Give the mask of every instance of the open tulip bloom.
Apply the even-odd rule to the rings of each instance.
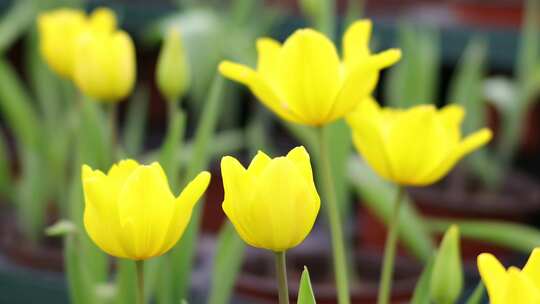
[[[222,62],[219,67],[220,72],[227,77],[248,86],[263,104],[283,119],[300,124],[318,126],[326,124],[343,117],[355,108],[360,101],[371,94],[377,83],[380,70],[393,64],[401,58],[400,50],[393,49],[372,55],[368,46],[371,33],[371,21],[365,20],[356,22],[349,27],[343,38],[343,59],[340,60],[335,46],[326,36],[312,29],[299,29],[282,44],[270,38],[262,38],[257,41],[258,61],[256,70],[243,65],[226,61]]]
[[[526,264],[522,270],[515,267],[505,268],[492,254],[484,253],[478,256],[478,267],[482,280],[486,286],[489,298],[491,304],[525,304],[540,303],[540,248],[535,248],[531,254]]]
[[[133,160],[124,160],[112,166],[107,174],[84,165],[82,175],[85,202],[84,225],[88,234],[98,247],[112,256],[136,260],[144,260],[164,254],[178,241],[190,219],[193,207],[207,188],[211,175],[207,172],[200,173],[194,180],[190,182],[178,197],[174,196],[169,187],[168,180],[159,164],[141,165]]]
[[[406,110],[387,108],[382,108],[371,98],[366,98],[352,114],[346,118],[353,131],[353,138],[356,148],[373,170],[382,177],[400,185],[420,186],[432,184],[446,175],[460,159],[487,143],[492,137],[491,131],[485,128],[475,132],[462,139],[461,124],[465,114],[464,110],[461,106],[450,105],[438,110],[433,105],[421,105]]]

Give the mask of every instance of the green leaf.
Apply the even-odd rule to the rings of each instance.
[[[182,140],[184,136],[185,123],[186,117],[183,111],[174,104],[169,104],[169,108],[168,112],[169,118],[168,124],[169,122],[168,130],[160,151],[159,160],[169,178],[169,183],[175,193],[179,187],[178,179],[180,172],[180,161],[178,160],[178,156],[182,151]]]
[[[195,138],[191,159],[188,166],[186,176],[184,183],[191,180],[201,171],[207,168],[210,158],[210,149],[214,135],[218,118],[222,107],[225,103],[230,82],[226,82],[223,77],[217,74],[203,109],[202,116],[196,129]],[[183,298],[187,298],[195,248],[199,229],[202,206],[202,202],[199,202],[194,208],[191,220],[181,240],[170,252],[173,262],[171,267],[173,275],[172,281],[176,284],[173,292],[175,293],[174,300],[178,301]]]
[[[236,232],[233,225],[229,222],[226,222],[222,227],[219,234],[217,242],[211,279],[210,292],[208,304],[223,304],[230,303],[231,296],[239,271],[240,271],[246,245]]]
[[[78,246],[78,238],[73,235],[69,235],[64,238],[64,255],[67,281],[70,298],[70,303],[75,304],[95,304],[95,295],[92,291],[93,287],[90,283],[89,277],[84,266],[84,262],[82,257],[80,254],[80,249]]]
[[[0,53],[4,53],[20,36],[22,34],[26,32],[33,23],[36,17],[38,9],[36,8],[37,1],[29,0],[21,0],[17,1],[13,1],[12,5],[4,15],[0,18]]]
[[[430,285],[433,269],[434,261],[433,263],[434,258],[430,258],[428,262],[426,263],[423,271],[417,283],[411,300],[411,304],[430,304]]]
[[[472,239],[482,241],[516,250],[527,254],[536,247],[540,246],[540,230],[527,225],[491,220],[464,220],[444,219],[433,219],[425,219],[426,225],[430,231],[439,233],[444,231],[453,224],[458,226],[463,237],[464,238]]]
[[[447,229],[436,253],[430,285],[430,292],[431,298],[435,303],[442,304],[452,304],[456,303],[460,296],[463,289],[464,282],[460,245],[459,229],[454,224]]]
[[[0,196],[10,201],[11,201],[13,194],[12,195],[13,189],[13,185],[11,167],[11,163],[8,151],[5,137],[0,133]]]
[[[138,86],[136,89],[130,101],[126,116],[126,121],[123,134],[124,146],[129,155],[137,155],[141,152],[143,145],[144,132],[146,128],[148,110],[149,98],[148,88],[144,86]]]
[[[481,304],[483,299],[485,289],[483,283],[480,281],[465,303],[466,304]]]
[[[298,295],[298,299],[297,304],[316,304],[316,302],[310,279],[309,274],[307,267],[304,267],[304,269],[301,276],[299,290]]]
[[[36,112],[32,105],[31,97],[27,94],[27,89],[23,86],[22,82],[15,72],[13,68],[4,58],[0,58],[0,107],[1,113],[10,128],[13,132],[18,142],[24,146],[35,150],[39,150],[40,133],[39,120]]]
[[[137,290],[136,275],[136,271],[134,262],[130,260],[121,259],[117,259],[116,285],[117,291],[116,304],[136,303],[136,294]]]
[[[360,196],[364,205],[381,220],[387,224],[390,219],[397,190],[394,185],[384,181],[380,178],[364,163],[357,158],[352,158],[349,163],[349,175],[350,181],[353,185],[356,193]],[[427,261],[432,255],[434,248],[429,231],[425,225],[424,220],[417,211],[411,202],[409,198],[406,198],[402,206],[400,218],[399,238],[407,248],[413,254],[422,261]]]

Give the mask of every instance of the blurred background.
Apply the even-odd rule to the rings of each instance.
[[[343,30],[353,19],[370,18],[373,22],[372,51],[396,47],[403,49],[402,61],[383,73],[374,97],[383,104],[402,108],[426,102],[441,106],[451,103],[461,104],[468,110],[463,130],[467,133],[487,124],[496,134],[489,147],[472,155],[441,182],[426,188],[408,189],[409,200],[399,252],[392,298],[395,303],[407,302],[433,247],[450,223],[458,223],[462,232],[462,250],[468,294],[478,282],[475,260],[479,252],[493,252],[505,263],[520,265],[531,249],[540,244],[540,105],[537,101],[540,87],[540,7],[535,1],[485,0],[423,1],[419,0],[339,0],[335,2],[336,18],[329,21],[338,47]],[[286,0],[154,0],[96,1],[30,0],[2,1],[0,8],[0,303],[70,303],[65,269],[66,253],[61,237],[45,235],[44,230],[63,216],[68,194],[67,159],[73,159],[70,141],[62,141],[73,123],[68,113],[60,111],[69,98],[65,86],[43,64],[37,50],[36,17],[41,11],[63,5],[78,5],[89,11],[100,6],[110,7],[117,13],[120,25],[134,38],[137,55],[137,86],[132,96],[119,105],[119,130],[128,155],[147,155],[159,148],[167,131],[167,105],[155,85],[155,69],[163,35],[170,26],[180,29],[192,72],[191,87],[181,106],[187,112],[186,147],[189,151],[219,61],[224,58],[252,65],[256,62],[255,38],[269,36],[282,41],[298,28],[314,25],[317,13],[310,11],[308,1]],[[219,158],[225,154],[233,154],[246,161],[259,149],[277,156],[302,142],[300,131],[279,121],[259,103],[247,89],[232,83],[227,83],[226,104],[222,104],[213,140],[209,168],[214,177],[205,200],[192,280],[191,303],[216,303],[216,273],[231,277],[231,303],[276,303],[273,263],[262,251],[244,247],[239,239],[229,240],[224,237],[224,215],[221,209],[223,191],[219,177]],[[335,167],[344,176],[339,185],[348,250],[353,277],[352,297],[354,303],[375,303],[380,265],[386,232],[384,223],[390,212],[393,189],[374,175],[352,152],[349,135],[334,139],[345,146],[343,162]],[[309,266],[317,298],[320,303],[333,303],[335,292],[333,285],[329,237],[322,217],[306,241],[289,254],[291,288],[295,294],[302,266]],[[35,137],[46,138],[45,143],[29,153],[27,148]],[[231,259],[227,269],[215,269],[215,258]],[[114,286],[105,285],[99,290],[106,296],[114,292]],[[226,252],[216,257],[216,247]]]

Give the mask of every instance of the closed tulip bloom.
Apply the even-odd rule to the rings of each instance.
[[[243,240],[251,246],[277,252],[281,252],[296,246],[304,240],[311,230],[320,208],[320,200],[314,184],[309,155],[303,147],[297,147],[289,152],[286,157],[279,157],[272,159],[262,152],[258,153],[246,170],[234,157],[227,156],[222,159],[221,166],[225,196],[222,206],[224,211]]]
[[[491,304],[525,304],[540,303],[540,248],[534,249],[525,266],[522,270],[515,267],[511,267],[507,270],[501,264],[493,255],[486,253],[479,255],[477,261],[480,274],[488,293]]]
[[[91,16],[89,24],[84,32],[80,36],[77,44],[74,77],[75,82],[79,89],[85,94],[99,101],[106,102],[116,102],[122,100],[131,93],[135,82],[136,74],[135,50],[132,39],[126,32],[120,30],[116,30],[116,21],[111,11],[97,11]]]
[[[371,54],[368,46],[371,33],[371,21],[364,20],[356,22],[349,27],[343,38],[343,60],[340,59],[333,43],[322,34],[311,29],[299,29],[282,44],[267,37],[257,40],[258,61],[256,70],[246,66],[226,61],[221,63],[219,67],[220,72],[227,77],[248,86],[263,104],[283,119],[303,125],[320,126],[343,117],[354,109],[359,102],[371,94],[377,83],[380,70],[393,64],[401,58],[401,51],[393,49],[377,54]]]
[[[135,260],[142,260],[161,255],[174,246],[182,235],[190,219],[193,207],[207,188],[211,175],[207,172],[202,172],[192,181],[185,188],[178,197],[174,196],[169,187],[168,180],[159,164],[141,165],[133,160],[124,160],[112,166],[107,175],[84,164],[82,172],[82,179],[85,199],[84,224],[86,231],[95,244],[108,254],[117,257]]]
[[[188,89],[190,81],[190,75],[187,57],[182,42],[180,32],[172,28],[167,35],[159,55],[157,66],[156,81],[162,95],[169,101],[175,102],[182,97]]]
[[[352,129],[354,144],[362,156],[374,171],[387,180],[403,185],[419,186],[432,184],[446,175],[461,158],[487,143],[492,137],[491,131],[485,128],[475,132],[462,139],[461,124],[465,113],[462,107],[455,105],[450,105],[438,110],[433,105],[424,105],[416,106],[406,110],[387,108],[382,109],[372,98],[366,98],[354,112],[346,118]]]
[[[39,15],[37,22],[39,34],[39,46],[40,52],[45,61],[51,69],[59,75],[65,78],[71,78],[73,73],[75,62],[76,43],[80,33],[84,29],[86,22],[86,17],[83,11],[73,9],[64,8],[45,12]]]

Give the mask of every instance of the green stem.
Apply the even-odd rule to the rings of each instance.
[[[380,282],[378,298],[378,304],[389,304],[394,265],[399,228],[399,216],[404,194],[404,188],[399,186],[392,215],[388,223],[389,230],[387,236],[384,253],[382,269],[381,273],[382,273]]]
[[[319,156],[317,159],[319,163],[318,167],[321,172],[323,194],[325,195],[326,203],[324,206],[329,220],[333,254],[333,258],[339,304],[350,304],[349,294],[348,277],[346,263],[346,259],[344,241],[340,216],[332,175],[329,155],[325,133],[325,129],[321,127],[319,130]]]
[[[109,130],[110,134],[111,154],[111,158],[112,162],[116,161],[116,155],[118,151],[117,147],[118,143],[117,124],[117,105],[116,103],[112,103],[108,106]]]
[[[144,304],[145,302],[144,287],[144,260],[138,260],[140,261],[135,261],[136,266],[137,280],[138,291],[137,294],[137,304]]]
[[[287,279],[286,264],[286,258],[285,251],[280,252],[276,252],[275,255],[276,274],[278,282],[278,286],[279,304],[289,304],[289,296]]]

